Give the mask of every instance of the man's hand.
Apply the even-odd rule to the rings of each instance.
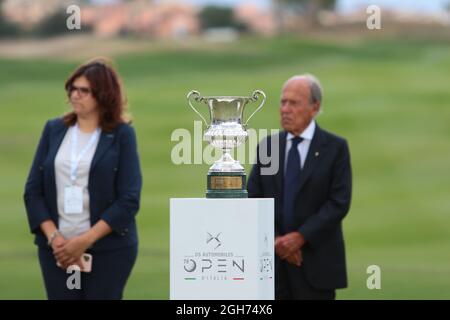
[[[283,260],[297,252],[302,248],[305,243],[305,239],[299,232],[295,231],[296,232],[291,232],[283,236],[279,236],[275,238],[275,251],[278,256]]]
[[[302,257],[302,253],[299,249],[299,251],[295,252],[291,255],[286,258],[287,262],[295,265],[299,267],[301,266],[303,260]]]
[[[67,269],[71,265],[77,264],[81,267],[81,256],[92,244],[89,238],[83,235],[68,239],[70,240],[65,240],[65,243],[59,246],[54,249],[54,254],[56,259],[60,263],[62,268]]]
[[[287,248],[284,247],[283,242],[282,240],[283,236],[277,236],[275,239],[275,252],[279,257],[284,256],[287,254]]]

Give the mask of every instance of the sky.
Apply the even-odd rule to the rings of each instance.
[[[373,4],[380,6],[380,8],[387,7],[385,8],[403,9],[408,11],[431,12],[437,12],[442,11],[445,4],[450,2],[449,0],[396,0],[338,0],[338,9],[341,11],[346,12],[362,7],[366,7]]]

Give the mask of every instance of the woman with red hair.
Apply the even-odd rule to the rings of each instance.
[[[138,240],[135,218],[139,208],[142,180],[135,132],[125,114],[125,101],[119,77],[113,68],[100,58],[79,66],[64,84],[72,110],[62,117],[48,121],[43,131],[25,187],[24,199],[31,232],[35,234],[35,242],[38,247],[38,254],[48,298],[53,299],[121,299],[127,281],[137,257]],[[81,281],[70,282],[74,272],[78,272]]]

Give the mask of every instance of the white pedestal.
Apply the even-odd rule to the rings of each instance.
[[[274,199],[170,199],[170,299],[206,299],[210,300],[219,299],[274,299]]]

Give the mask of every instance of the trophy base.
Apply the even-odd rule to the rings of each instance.
[[[207,178],[207,185],[206,198],[247,198],[248,194],[246,188],[246,177],[245,172],[209,172]]]

